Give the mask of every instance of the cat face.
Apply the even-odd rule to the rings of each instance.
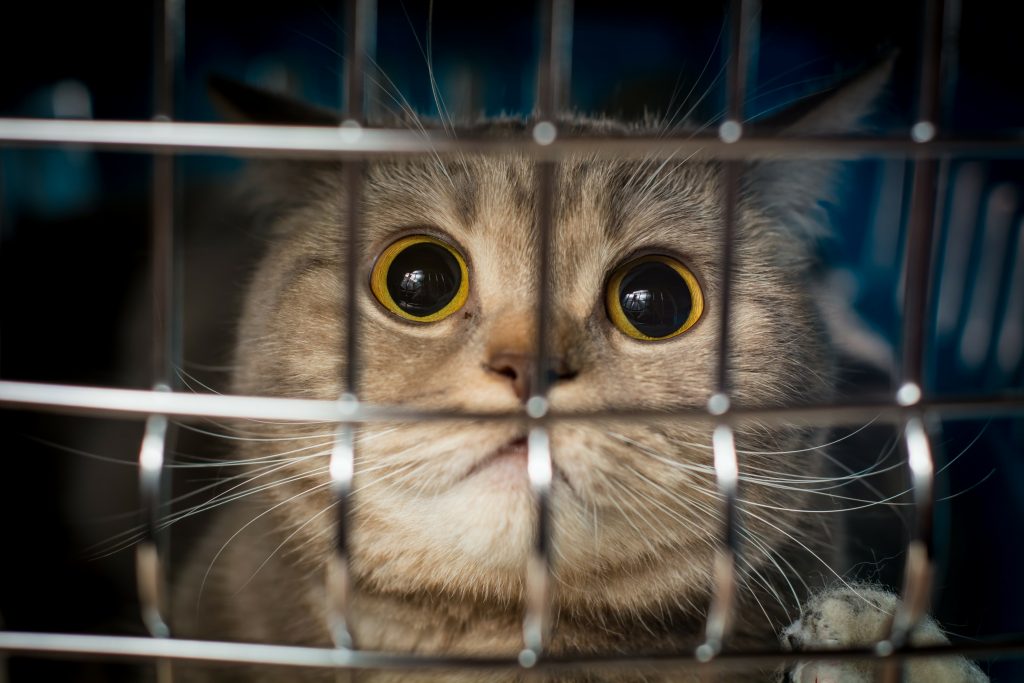
[[[548,395],[554,411],[625,408],[702,408],[713,391],[720,296],[719,246],[723,227],[721,166],[705,162],[635,162],[572,158],[557,166],[552,277],[551,353],[557,378]],[[468,293],[460,308],[436,322],[412,322],[388,309],[373,293],[369,276],[359,282],[361,399],[373,403],[484,413],[520,411],[525,393],[521,383],[535,357],[537,278],[536,184],[532,162],[512,155],[438,161],[433,159],[378,162],[368,167],[363,200],[362,269],[369,274],[388,247],[408,236],[423,235],[451,246],[464,259]],[[454,593],[507,604],[519,600],[536,515],[527,479],[523,424],[480,421],[369,425],[358,430],[355,493],[354,571],[366,588],[405,593]],[[552,429],[555,566],[560,604],[566,609],[646,609],[665,600],[696,600],[707,594],[711,561],[720,523],[708,428],[663,422],[557,423]],[[343,277],[346,192],[337,166],[291,167],[290,188],[301,188],[279,219],[277,234],[253,281],[240,334],[236,391],[334,400],[341,391],[345,331]],[[828,362],[805,272],[807,244],[768,211],[756,187],[748,186],[739,208],[731,369],[736,401],[753,405],[816,401],[830,390]],[[704,301],[704,311],[690,329],[666,340],[650,341],[627,335],[609,316],[606,291],[617,268],[643,255],[666,255],[691,271]],[[269,431],[312,454],[278,473],[288,483],[269,489],[295,528],[294,540],[315,564],[329,553],[331,535],[327,467],[330,428],[266,425]],[[750,511],[744,516],[752,569],[764,568],[802,522],[788,510],[800,508],[800,496],[785,488],[751,485],[742,492]],[[807,446],[808,435],[796,429],[743,428],[737,436],[744,469],[807,473],[808,461],[760,454]],[[280,442],[271,442],[251,455],[280,451]]]

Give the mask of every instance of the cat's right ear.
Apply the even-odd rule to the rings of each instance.
[[[211,75],[207,82],[209,94],[216,107],[226,119],[233,122],[284,125],[337,126],[342,122],[338,113],[281,94],[268,91],[219,75]]]

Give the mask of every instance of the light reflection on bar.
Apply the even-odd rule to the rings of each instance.
[[[423,670],[456,669],[497,672],[513,672],[521,667],[517,658],[448,657],[296,646],[123,636],[0,631],[0,652],[22,655],[60,655],[76,657],[150,661],[159,658],[196,662],[211,662],[344,670]],[[688,652],[629,657],[611,656],[550,657],[536,665],[540,672],[563,672],[576,670],[634,672],[641,667],[659,671],[739,671],[804,661],[877,661],[880,656],[873,647],[852,647],[844,650],[829,649],[786,652],[779,650],[726,652],[708,663],[699,662]],[[893,661],[959,655],[972,657],[1024,655],[1024,634],[1002,637],[980,639],[949,644],[914,646],[887,656]]]
[[[1024,137],[981,138],[977,137],[935,139],[922,145],[907,138],[771,137],[745,137],[731,143],[717,136],[682,136],[605,138],[562,136],[548,145],[538,146],[528,131],[522,136],[505,139],[474,137],[472,132],[453,138],[443,131],[415,132],[395,129],[295,126],[213,123],[71,120],[0,118],[0,146],[28,147],[41,146],[82,147],[148,153],[165,152],[307,159],[370,158],[400,155],[517,154],[540,160],[585,154],[599,158],[630,159],[663,159],[692,154],[695,159],[804,158],[828,159],[901,158],[911,154],[923,159],[952,155],[994,158],[1024,158]]]
[[[948,160],[912,158],[912,193],[905,251],[901,375],[901,387],[896,397],[911,395],[919,400],[925,395],[926,323],[929,319],[938,197],[937,185],[940,175],[948,178]],[[913,493],[915,525],[907,546],[901,602],[885,640],[878,644],[879,651],[903,649],[909,643],[911,634],[928,610],[933,579],[932,538],[935,470],[931,446],[925,423],[926,412],[909,413],[903,427],[905,448]],[[910,131],[912,139],[922,143],[934,139],[942,122],[940,109],[943,59],[943,47],[955,41],[947,36],[944,41],[944,0],[926,0],[923,19],[923,36],[919,61],[919,94],[916,123]],[[882,681],[893,683],[904,678],[906,673],[903,663],[896,663],[882,668]]]
[[[537,518],[531,550],[525,569],[525,607],[522,626],[523,648],[519,656],[520,665],[527,668],[535,666],[543,654],[550,636],[554,583],[552,573],[552,500],[551,473],[553,469],[549,432],[546,424],[538,423],[531,427],[528,440],[528,472]],[[548,368],[552,365],[550,350],[551,282],[551,260],[554,249],[557,199],[555,195],[557,165],[554,160],[541,160],[535,167],[536,186],[537,262],[537,295],[535,317],[534,375],[531,382],[532,392],[526,403],[527,413],[537,421],[547,413],[547,396],[552,379]],[[537,119],[533,126],[532,136],[537,148],[547,148],[558,138],[557,117],[568,99],[570,50],[572,41],[573,0],[543,0],[540,4],[540,48],[536,109]]]
[[[703,409],[649,410],[627,407],[574,412],[546,411],[501,413],[412,409],[407,407],[361,404],[353,409],[343,402],[295,398],[168,392],[8,381],[0,381],[0,408],[34,410],[67,414],[144,419],[151,414],[161,414],[187,421],[200,421],[210,418],[225,418],[334,423],[375,423],[391,421],[460,421],[525,422],[529,419],[547,422],[598,422],[616,419],[712,425],[722,422],[733,424],[761,421],[767,424],[838,425],[868,421],[897,422],[903,419],[908,409],[893,402],[892,395],[859,402],[785,406],[747,406],[731,409],[720,417]],[[961,418],[1011,416],[1024,413],[1024,393],[1009,393],[927,399],[919,402],[913,408],[945,417]]]
[[[620,158],[667,157],[687,150],[713,158],[738,159],[757,155],[856,158],[912,154],[918,159],[970,153],[994,156],[1024,157],[1024,140],[937,140],[941,54],[927,40],[922,63],[922,104],[909,139],[840,140],[834,139],[751,139],[742,137],[742,84],[731,88],[729,118],[719,139],[648,139],[608,140],[551,138],[504,141],[462,139],[380,130],[130,122],[0,120],[0,145],[82,145],[144,152],[222,152],[288,156],[364,158],[375,155],[518,151],[544,162],[582,151]],[[536,559],[544,562],[527,577],[546,574],[549,527],[545,526],[551,481],[549,422],[608,418],[682,420],[716,425],[713,440],[716,474],[726,502],[725,550],[734,551],[737,466],[731,424],[748,420],[826,424],[876,417],[903,423],[919,526],[909,546],[903,610],[895,621],[889,644],[899,650],[914,624],[926,612],[930,562],[926,539],[930,528],[934,466],[924,415],[1018,414],[1024,412],[1024,396],[988,397],[972,401],[929,401],[920,389],[926,289],[932,273],[928,258],[934,214],[935,168],[918,162],[912,221],[918,226],[907,250],[914,262],[908,266],[903,395],[917,398],[871,404],[728,410],[728,384],[724,369],[728,348],[728,317],[723,316],[718,390],[726,408],[711,415],[696,409],[686,412],[603,411],[579,415],[559,415],[540,410],[498,418],[535,422],[529,438],[529,475],[541,511]],[[224,417],[340,421],[330,472],[339,501],[346,502],[354,463],[353,423],[377,420],[479,419],[481,415],[403,410],[347,402],[185,394],[0,382],[0,406],[148,418],[139,461],[145,500],[156,500],[168,422],[161,414],[185,418]],[[0,651],[98,654],[152,659],[160,657],[321,667],[364,667],[479,666],[480,661],[306,648],[51,634],[0,633]],[[716,660],[719,665],[733,657],[758,665],[801,659],[871,658],[878,651],[853,649],[847,652],[723,655]],[[539,654],[545,638],[537,614],[549,604],[546,590],[528,589],[531,605],[524,626],[527,647]],[[1024,638],[992,647],[983,641],[962,647],[913,649],[896,652],[897,657],[939,652],[1024,651]],[[173,355],[172,313],[156,320],[155,365],[164,369]],[[545,393],[547,303],[539,303],[538,399]],[[540,188],[549,195],[542,211],[542,258],[550,252],[552,174],[541,174]],[[350,307],[348,322],[349,367],[345,381],[347,395],[353,395],[357,384],[355,316]],[[168,283],[166,265],[174,240],[157,247],[154,274],[158,282]],[[728,629],[723,613],[713,607],[707,629],[720,643]],[[735,587],[734,556],[715,591],[720,603]],[[170,202],[158,192],[153,222],[173,224]],[[937,36],[942,23],[941,2],[930,1],[929,32]],[[349,220],[349,254],[357,254],[358,218],[354,211]],[[158,557],[146,545],[140,546],[140,566],[159,566]],[[156,188],[174,189],[159,157]],[[347,301],[354,302],[355,269],[348,262]],[[569,76],[551,61],[551,83],[567,82]],[[339,539],[347,538],[345,504],[339,506]],[[349,178],[349,204],[357,206],[358,180]],[[482,667],[516,667],[517,661],[489,660]],[[735,69],[744,64],[737,42],[731,60]],[[173,290],[156,288],[157,303],[166,302]],[[540,280],[546,301],[547,266],[542,259]],[[598,663],[602,666],[631,666],[640,659]],[[139,569],[140,586],[157,574]],[[557,97],[541,110],[558,110]],[[154,583],[139,590],[156,596]],[[735,228],[727,218],[727,242]],[[572,4],[554,2],[553,7],[570,8]],[[677,664],[693,663],[684,655]],[[725,181],[735,190],[736,178]],[[725,206],[733,207],[734,193]]]
[[[719,542],[714,551],[712,573],[712,591],[704,631],[704,642],[697,647],[696,656],[705,662],[719,654],[727,641],[733,621],[738,581],[738,560],[741,552],[738,486],[738,458],[732,427],[720,420],[712,433],[713,461],[717,490],[721,503],[722,526]],[[731,379],[729,375],[731,338],[731,317],[740,184],[742,171],[741,161],[725,160],[722,167],[722,186],[723,222],[719,253],[720,264],[718,338],[715,391],[708,402],[708,413],[720,418],[727,412],[731,404]],[[735,144],[742,139],[750,43],[756,40],[755,17],[759,17],[760,7],[758,0],[733,0],[730,4],[730,51],[728,60],[727,119],[719,128],[719,136],[726,144]]]

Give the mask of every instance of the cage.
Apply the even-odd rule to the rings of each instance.
[[[7,64],[19,64],[0,99],[3,316],[0,322],[0,392],[6,440],[0,646],[10,681],[49,675],[87,680],[171,677],[182,659],[337,670],[485,667],[522,671],[641,666],[714,672],[793,661],[794,653],[728,651],[729,600],[714,601],[700,649],[647,658],[558,658],[545,654],[544,594],[550,550],[541,532],[528,576],[537,598],[524,613],[524,647],[518,658],[479,661],[347,649],[341,625],[336,649],[181,641],[166,632],[160,589],[169,562],[187,545],[205,500],[173,507],[170,498],[206,485],[184,465],[192,433],[215,419],[243,418],[337,421],[335,494],[346,501],[347,427],[388,417],[412,420],[454,417],[358,402],[221,396],[242,281],[258,249],[224,181],[248,157],[361,160],[391,155],[523,152],[543,169],[580,150],[625,157],[702,154],[734,164],[761,155],[843,159],[842,189],[825,211],[835,233],[819,247],[834,286],[864,320],[851,328],[863,357],[834,405],[729,408],[725,364],[710,369],[720,384],[707,408],[675,417],[719,426],[715,453],[723,516],[742,504],[728,464],[737,458],[728,429],[754,419],[831,425],[871,485],[838,493],[885,517],[847,515],[854,547],[848,576],[903,588],[906,625],[919,619],[924,605],[954,636],[948,649],[983,661],[994,679],[1020,677],[1021,550],[1014,541],[1024,497],[1016,477],[1024,438],[1021,389],[1024,341],[1024,246],[1020,206],[1023,100],[1015,85],[1014,8],[933,0],[897,8],[880,2],[839,9],[792,2],[735,2],[668,8],[554,2],[492,10],[459,5],[354,2],[342,8],[299,2],[261,14],[234,2],[207,7],[167,0],[155,8],[121,2],[116,23],[89,8],[8,7],[1,10]],[[891,85],[872,133],[854,138],[777,139],[758,123],[883,55],[898,53]],[[299,96],[363,124],[335,129],[218,124],[204,85],[215,72]],[[400,94],[409,106],[473,126],[475,116],[527,115],[531,124],[513,141],[363,126]],[[545,125],[568,108],[636,120],[648,113],[688,113],[704,131],[660,138],[592,139]],[[904,644],[897,627],[889,639],[870,647],[801,656],[872,658],[899,663],[930,652]],[[551,463],[542,435],[562,417],[537,400],[516,417],[537,429],[530,461]],[[735,586],[735,558],[744,552],[729,523],[721,531],[719,599]],[[542,240],[559,239],[548,214],[553,180],[540,183]],[[532,481],[540,510],[554,503],[541,465]],[[664,416],[624,409],[610,417],[647,420]],[[537,281],[547,283],[549,263],[540,259]],[[350,357],[359,357],[358,334],[347,341]],[[727,265],[734,246],[726,239],[720,254]],[[339,542],[338,572],[345,572],[344,544]]]

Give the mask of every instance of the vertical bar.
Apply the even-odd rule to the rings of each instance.
[[[555,120],[567,101],[570,77],[568,71],[571,55],[573,6],[571,0],[543,0],[541,22],[541,53],[538,80],[537,121],[533,130],[534,141],[543,146],[551,144],[557,136]],[[553,162],[540,162],[537,167],[538,199],[537,205],[538,237],[538,303],[536,333],[536,360],[532,384],[534,396],[544,399],[548,391],[550,379],[549,366],[550,262],[554,211],[555,167]]]
[[[326,576],[330,606],[328,613],[330,634],[336,647],[350,649],[354,647],[350,607],[353,588],[349,570],[350,523],[349,519],[354,471],[355,444],[353,426],[348,422],[338,426],[330,458],[331,491],[336,502],[335,515],[335,550],[328,563]],[[355,406],[356,402],[352,400],[350,405]]]
[[[931,296],[936,224],[937,184],[941,163],[933,159],[914,159],[912,193],[905,261],[903,338],[901,380],[895,399],[902,405],[913,406],[919,403],[923,394],[927,313]],[[933,577],[932,527],[933,523],[934,460],[924,416],[914,412],[904,421],[903,436],[910,472],[915,509],[915,529],[908,545],[900,607],[894,616],[887,639],[875,645],[879,654],[888,654],[907,645],[911,634],[928,609]],[[943,49],[956,40],[944,32],[944,0],[924,0],[924,33],[921,47],[917,120],[911,129],[911,137],[918,142],[926,143],[935,137],[940,119]],[[882,675],[887,682],[902,679],[905,667],[903,663],[893,663],[883,668]]]
[[[723,166],[723,227],[720,258],[720,284],[719,328],[715,385],[720,404],[727,409],[729,402],[729,364],[728,360],[731,346],[730,327],[732,308],[732,273],[734,268],[735,238],[737,215],[738,189],[741,172],[738,161],[724,161]]]
[[[377,5],[376,0],[363,3],[355,3],[350,0],[342,0],[338,5],[338,9],[345,19],[337,47],[340,64],[339,72],[342,77],[340,83],[340,110],[344,113],[342,118],[362,124],[373,113],[372,104],[375,89],[373,80],[364,77],[367,62],[371,63],[376,51],[376,35]]]
[[[737,584],[737,560],[740,551],[738,505],[738,460],[733,431],[729,425],[721,422],[712,433],[714,465],[717,489],[722,502],[723,529],[720,543],[714,555],[712,595],[705,627],[704,641],[697,649],[695,654],[699,661],[709,661],[720,652],[732,626]],[[719,330],[715,384],[715,393],[709,398],[708,411],[714,415],[724,415],[730,408],[729,356],[731,343],[730,326],[735,246],[740,177],[742,172],[741,161],[725,161],[722,166],[723,192],[723,227],[720,262]],[[732,0],[730,7],[730,51],[728,60],[727,117],[719,128],[719,137],[726,142],[737,142],[742,136],[750,44],[755,40],[755,19],[760,11],[757,0]]]
[[[930,297],[938,168],[939,162],[933,159],[918,159],[913,162],[914,171],[905,267],[904,314],[902,364],[903,384],[912,383],[921,386],[924,361],[925,332],[924,321]],[[941,81],[944,49],[956,43],[956,37],[944,33],[944,0],[924,0],[924,34],[921,48],[917,120],[911,128],[911,137],[918,142],[928,142],[936,136],[940,115]]]
[[[168,431],[168,421],[165,416],[153,415],[146,420],[145,431],[139,455],[139,474],[140,498],[143,504],[144,522],[146,539],[138,546],[136,555],[137,585],[143,621],[150,634],[155,637],[169,637],[169,631],[162,614],[163,580],[160,555],[156,541],[161,501],[160,496]]]
[[[344,182],[347,191],[345,263],[346,323],[345,350],[346,354],[345,373],[343,380],[343,393],[352,397],[356,396],[358,392],[360,361],[358,307],[358,283],[360,275],[360,229],[361,215],[360,210],[365,162],[361,161],[347,162],[343,170]]]
[[[0,683],[8,683],[8,657],[6,656],[6,652],[0,652]],[[5,624],[2,613],[0,615],[0,633],[5,629]]]
[[[376,19],[377,7],[376,0],[346,0],[345,4],[347,36],[345,46],[345,119],[361,124],[365,124],[366,108],[366,85],[365,72],[366,64],[376,43]]]
[[[152,373],[154,391],[169,391],[175,380],[174,370],[181,360],[181,317],[178,269],[180,261],[179,247],[175,239],[175,164],[173,155],[159,154],[153,157],[151,220],[152,230]],[[165,416],[151,415],[147,420],[139,457],[139,479],[140,503],[144,512],[144,536],[136,550],[136,577],[142,619],[152,637],[169,637],[170,633],[162,609],[167,542],[158,533],[159,516],[169,492],[164,470],[170,435],[169,424]],[[159,0],[155,6],[154,103],[154,120],[169,121],[174,118],[176,77],[181,58],[184,36],[183,12],[185,0]],[[171,661],[165,659],[156,661],[157,681],[169,682],[173,676]]]
[[[732,426],[721,424],[715,428],[712,436],[714,465],[717,489],[722,500],[723,516],[723,538],[715,553],[712,577],[713,583],[713,593],[706,623],[704,641],[696,650],[697,660],[705,662],[710,661],[720,652],[733,624],[732,619],[737,587],[736,570],[739,552],[738,487],[738,461]]]
[[[537,512],[537,521],[531,553],[526,566],[525,612],[523,622],[523,649],[518,657],[522,667],[531,667],[540,659],[550,636],[550,620],[552,600],[551,503],[552,466],[549,431],[545,425],[536,424],[530,430],[528,440],[528,473]],[[536,112],[537,120],[533,128],[533,139],[541,146],[550,145],[557,137],[556,118],[568,101],[570,74],[573,5],[571,0],[541,0],[540,35],[541,35]],[[543,160],[536,165],[538,252],[536,329],[534,375],[531,379],[532,392],[526,406],[527,414],[534,419],[543,418],[548,410],[547,395],[552,379],[550,368],[551,263],[555,213],[556,163]]]
[[[910,541],[907,552],[905,584],[901,609],[895,616],[890,640],[899,648],[906,644],[910,631],[927,612],[933,567],[931,563],[932,551],[931,543],[933,516],[934,460],[926,427],[921,417],[912,417],[906,421],[904,428],[904,441],[911,477],[916,519],[916,537]]]
[[[5,172],[4,159],[6,154],[0,152],[0,249],[2,249],[5,238],[5,230],[7,230],[7,217],[5,208],[6,204],[4,193],[5,183]],[[0,328],[0,358],[2,358],[3,340],[4,330]],[[5,668],[2,661],[0,661],[0,675],[2,675]],[[2,254],[0,254],[0,263],[2,263]],[[0,627],[2,627],[2,619],[0,619]],[[11,235],[13,239],[13,229]],[[4,683],[1,678],[0,683]],[[0,363],[1,368],[3,363]]]
[[[917,120],[912,129],[912,137],[919,142],[926,142],[933,138],[939,125],[941,93],[940,87],[943,64],[943,52],[946,47],[956,42],[954,36],[944,35],[944,0],[924,0],[923,18],[924,32],[921,48],[917,113]]]
[[[334,551],[326,566],[329,630],[336,647],[346,649],[355,647],[351,609],[353,583],[350,572],[351,521],[350,514],[356,455],[354,425],[343,421],[338,427],[331,453],[329,467],[332,494],[335,500],[335,520]],[[343,172],[346,195],[346,221],[344,259],[345,321],[345,362],[340,401],[343,416],[357,410],[360,363],[357,285],[361,276],[360,262],[361,202],[365,164],[362,160],[345,163]],[[345,126],[356,135],[366,120],[365,69],[368,49],[375,43],[376,0],[347,0],[346,5],[347,36],[345,54],[346,71],[345,90]]]
[[[541,4],[541,32],[539,69],[538,73],[537,116],[539,121],[555,119],[568,105],[570,92],[573,33],[572,27],[574,8],[573,0],[543,0]]]
[[[712,405],[712,412],[721,413],[728,409],[729,382],[728,373],[728,361],[730,342],[729,327],[732,303],[732,277],[738,192],[741,170],[741,161],[725,161],[723,165],[723,235],[721,249],[721,302],[720,306],[718,359],[716,379],[716,392],[719,397]],[[730,53],[728,61],[727,106],[727,117],[719,128],[719,137],[726,142],[737,142],[742,136],[742,124],[744,113],[750,44],[754,40],[755,18],[759,12],[759,2],[755,0],[732,0],[730,7]]]
[[[348,162],[344,170],[344,178],[347,191],[347,222],[345,260],[346,322],[346,366],[342,392],[356,396],[359,377],[359,364],[357,300],[359,273],[360,222],[361,218],[359,207],[362,195],[363,162]],[[352,129],[355,134],[365,122],[365,85],[364,71],[367,60],[367,47],[376,42],[368,38],[376,23],[376,0],[348,0],[346,4],[348,33],[346,44],[346,109],[344,126]]]
[[[537,523],[532,551],[527,561],[525,612],[523,623],[523,635],[524,647],[518,656],[521,666],[528,668],[536,664],[543,653],[550,635],[550,618],[552,610],[551,549],[551,520],[550,497],[553,467],[551,457],[549,432],[543,425],[531,428],[528,437],[528,475],[537,510]]]
[[[915,390],[903,388],[912,386],[921,388],[923,380],[927,307],[930,299],[932,263],[933,258],[935,213],[940,162],[934,159],[918,159],[913,162],[913,175],[908,234],[905,252],[903,310],[903,340],[901,374],[901,391],[910,392]]]
[[[759,14],[759,0],[730,0],[730,52],[727,64],[727,85],[726,118],[719,130],[721,138],[729,143],[741,138],[751,47],[756,38],[755,33],[755,21]]]
[[[940,162],[934,159],[918,159],[913,161],[914,171],[908,235],[905,258],[904,311],[902,362],[902,384],[922,387],[926,329],[924,323],[931,293],[936,212],[937,181]],[[944,0],[925,0],[924,16],[925,30],[922,45],[919,81],[920,85],[917,119],[911,130],[912,138],[919,142],[927,142],[934,138],[940,118],[941,80],[945,48],[956,44],[956,37],[944,33]]]
[[[175,213],[175,167],[174,156],[169,154],[156,154],[153,159],[151,220],[153,236],[152,252],[153,308],[152,372],[154,385],[174,386],[174,364],[180,360],[181,319],[179,305],[177,269],[179,261],[178,247],[174,237]],[[156,53],[154,57],[154,121],[171,121],[174,116],[176,84],[175,75],[180,62],[184,36],[183,16],[184,0],[158,0],[155,33]]]
[[[140,501],[144,517],[144,537],[136,549],[136,579],[142,619],[147,630],[154,638],[166,638],[170,636],[170,630],[164,617],[162,607],[165,591],[165,558],[166,543],[161,543],[158,524],[166,492],[164,472],[169,433],[169,424],[167,418],[161,415],[150,415],[147,420],[139,457],[139,483]],[[157,659],[155,663],[157,683],[170,683],[173,679],[173,667],[170,659]],[[157,385],[154,390],[170,390],[166,385]]]

